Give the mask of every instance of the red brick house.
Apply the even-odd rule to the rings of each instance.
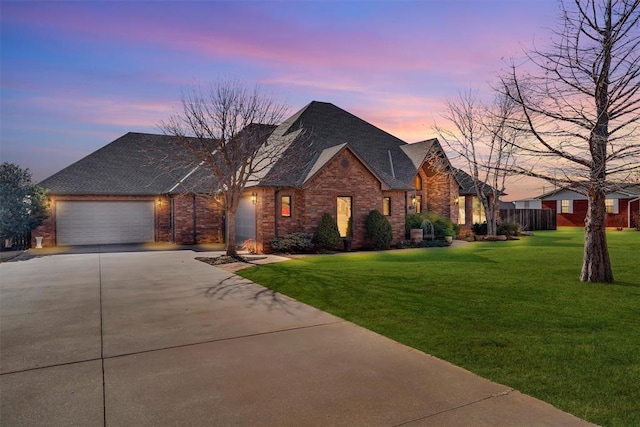
[[[559,189],[539,196],[535,199],[541,199],[543,209],[551,209],[556,210],[557,226],[584,226],[588,207],[588,202],[587,197],[582,194],[568,189]],[[617,190],[606,195],[607,223],[607,227],[635,227],[635,217],[640,210],[640,185],[626,185]]]
[[[392,226],[394,243],[405,238],[404,219],[406,214],[428,210],[437,212],[457,222],[460,183],[437,139],[408,144],[332,104],[313,101],[273,130],[269,137],[273,142],[286,140],[289,146],[277,163],[246,190],[237,212],[237,242],[254,239],[258,251],[269,251],[269,241],[276,237],[299,231],[314,233],[323,213],[330,213],[336,220],[343,237],[348,232],[347,225],[350,219],[354,249],[368,246],[364,221],[370,210],[377,209],[387,217]],[[32,236],[43,236],[46,246],[147,242],[173,242],[179,244],[222,242],[225,234],[224,212],[208,197],[196,195],[185,190],[198,166],[184,165],[168,174],[162,164],[171,160],[158,155],[179,147],[172,136],[135,133],[128,133],[40,183],[49,190],[51,216]]]

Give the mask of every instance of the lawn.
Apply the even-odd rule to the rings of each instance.
[[[478,242],[455,248],[412,249],[310,257],[243,270],[239,274],[261,284],[410,346],[454,363],[480,375],[541,399],[586,420],[603,425],[640,425],[640,232],[629,230],[608,232],[608,240],[616,282],[612,284],[589,284],[578,281],[581,266],[583,234],[579,228],[562,228],[557,231],[537,232],[535,236],[507,242]]]

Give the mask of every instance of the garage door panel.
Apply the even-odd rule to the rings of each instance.
[[[73,201],[59,201],[56,205],[56,215],[57,243],[63,245],[104,244],[129,243],[154,242],[155,229],[154,225],[154,203],[150,201],[86,202]]]

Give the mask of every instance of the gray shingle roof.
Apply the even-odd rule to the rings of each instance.
[[[272,137],[285,137],[294,132],[300,133],[291,143],[284,156],[262,181],[262,185],[298,186],[302,184],[316,165],[323,152],[331,152],[331,148],[345,144],[372,169],[388,188],[397,189],[407,189],[411,187],[417,169],[410,158],[401,148],[408,144],[344,110],[329,103],[313,101],[298,112],[274,131]]]
[[[197,163],[177,165],[165,158],[176,143],[176,139],[170,136],[136,133],[128,133],[41,182],[41,186],[49,189],[52,194],[77,195],[93,194],[98,195],[154,195],[166,193],[177,181],[188,173]]]
[[[330,103],[313,101],[274,129],[270,129],[269,144],[282,144],[286,149],[283,156],[264,175],[255,177],[263,186],[300,186],[344,146],[352,150],[382,182],[384,188],[407,190],[413,188],[415,174],[428,155],[435,149],[442,150],[436,138],[414,144],[408,144],[401,140]],[[176,138],[171,136],[136,133],[128,133],[41,182],[52,194],[103,195],[152,195],[187,192],[195,188],[199,192],[214,192],[215,186],[205,165],[201,167],[199,159],[186,153]],[[185,185],[176,185],[186,177]]]
[[[473,177],[464,171],[460,169],[454,168],[455,177],[459,184],[459,195],[475,195],[476,192],[473,181]],[[482,189],[485,194],[491,194],[493,190],[492,186],[482,183]]]

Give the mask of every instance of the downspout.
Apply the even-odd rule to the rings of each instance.
[[[175,199],[174,197],[170,197],[171,210],[170,215],[171,236],[173,243],[176,243],[175,216]]]
[[[639,203],[639,212],[640,210],[640,197],[637,197],[637,198],[629,200],[628,203],[627,215],[628,217],[628,223],[627,228],[631,228],[631,204],[634,202],[638,201]],[[637,226],[640,226],[640,224],[637,224]]]
[[[195,192],[192,196],[192,206],[193,232],[193,244],[197,244],[197,240],[196,221],[196,197]]]
[[[279,224],[278,205],[278,196],[280,191],[280,187],[276,187],[274,195],[274,238],[278,238],[279,236]]]

